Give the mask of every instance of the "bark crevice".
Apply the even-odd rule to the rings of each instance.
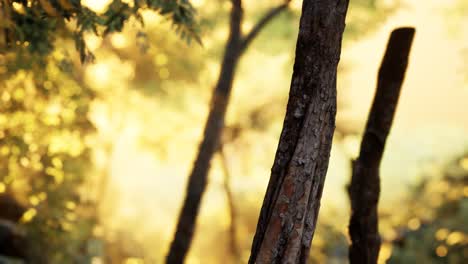
[[[256,232],[253,242],[249,263],[306,263],[317,220],[325,177],[327,171],[332,139],[335,126],[336,104],[336,78],[337,66],[340,56],[342,35],[344,30],[346,13],[349,1],[304,1],[303,4],[296,50],[296,55],[285,119],[269,182],[260,214]]]

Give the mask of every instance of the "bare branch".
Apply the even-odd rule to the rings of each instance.
[[[415,31],[415,28],[399,28],[392,32],[378,75],[378,80],[376,92],[361,144],[360,156],[352,164],[352,176],[348,191],[351,203],[351,217],[349,227],[351,242],[349,253],[350,264],[373,264],[377,262],[381,242],[378,230],[378,203],[380,191],[380,180],[379,169],[385,146],[386,140],[391,128],[407,66],[410,51]]]
[[[219,156],[221,160],[221,163],[224,174],[224,181],[223,186],[225,191],[228,204],[229,213],[231,222],[230,221],[229,236],[229,250],[236,264],[240,259],[240,250],[238,245],[237,236],[237,214],[234,202],[233,192],[231,186],[231,176],[228,165],[228,161],[225,152],[224,148],[222,143],[218,151]]]
[[[289,6],[290,0],[289,0],[284,3],[268,11],[257,23],[250,31],[242,40],[240,46],[240,53],[242,54],[243,52],[264,27],[265,26],[274,18]]]

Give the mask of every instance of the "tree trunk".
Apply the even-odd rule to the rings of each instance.
[[[304,0],[296,49],[296,55],[286,115],[267,190],[261,211],[252,247],[249,263],[306,263],[309,253],[319,211],[321,197],[328,165],[335,123],[336,107],[336,73],[340,56],[342,35],[345,27],[345,18],[349,0]]]
[[[290,0],[279,6],[269,11],[252,29],[245,37],[242,36],[241,29],[243,13],[241,0],[231,0],[232,6],[230,17],[230,31],[226,46],[219,76],[211,102],[211,107],[205,127],[204,132],[203,139],[199,147],[199,151],[189,178],[185,198],[178,221],[175,234],[166,259],[166,263],[173,264],[183,263],[189,249],[193,236],[201,200],[207,185],[208,174],[212,157],[217,150],[223,127],[226,112],[233,83],[236,67],[241,56],[251,42],[258,34],[264,26],[288,6]]]
[[[381,243],[378,231],[378,216],[377,207],[380,191],[380,182],[379,169],[387,137],[390,131],[408,62],[408,58],[414,34],[414,28],[400,28],[392,31],[378,75],[377,89],[369,116],[361,145],[360,155],[352,164],[352,179],[348,190],[351,203],[351,217],[349,227],[349,232],[351,239],[351,244],[349,250],[349,259],[351,264],[376,264]]]
[[[230,33],[226,47],[219,77],[212,99],[211,106],[203,137],[194,166],[190,175],[185,198],[174,237],[165,263],[175,264],[183,262],[190,246],[195,227],[196,218],[198,214],[201,199],[207,184],[207,177],[212,157],[217,149],[224,122],[224,118],[226,111],[235,72],[239,56],[239,49],[240,29],[242,17],[242,7],[234,4],[231,12]]]

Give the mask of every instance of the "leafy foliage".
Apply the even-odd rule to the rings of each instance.
[[[80,188],[84,180],[85,172],[90,167],[89,148],[84,140],[94,129],[87,116],[89,104],[94,97],[94,93],[86,87],[82,87],[63,70],[63,59],[54,53],[42,70],[30,71],[19,70],[8,75],[7,79],[2,80],[0,115],[0,156],[0,182],[5,192],[14,193],[17,199],[27,208],[20,221],[28,240],[35,242],[28,244],[27,254],[38,263],[75,263],[78,257],[86,256],[82,250],[91,234],[93,224],[92,209],[82,201],[82,194]]]
[[[190,41],[193,37],[199,42],[195,18],[195,11],[188,0],[171,1],[167,0],[141,0],[129,1],[113,0],[102,14],[93,11],[87,7],[81,5],[81,0],[17,0],[13,1],[1,1],[0,12],[2,19],[0,26],[0,53],[10,50],[22,51],[26,49],[29,53],[43,56],[49,54],[54,48],[54,42],[58,36],[74,38],[76,48],[79,52],[82,61],[93,60],[93,55],[85,45],[84,36],[85,32],[92,32],[97,35],[104,36],[113,32],[120,32],[126,21],[133,17],[144,23],[140,12],[147,10],[153,10],[170,19],[176,32],[184,39]]]
[[[415,187],[412,195],[409,200],[410,207],[407,217],[408,227],[404,227],[400,228],[400,236],[393,243],[393,254],[387,263],[412,263],[420,261],[423,263],[448,263],[452,264],[461,263],[466,263],[468,260],[468,227],[465,222],[468,217],[468,156],[457,161],[450,167],[446,169],[445,174],[441,179],[435,180],[425,180]]]

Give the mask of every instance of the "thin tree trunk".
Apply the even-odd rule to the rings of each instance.
[[[348,190],[351,203],[351,217],[349,227],[349,232],[351,239],[351,244],[349,250],[349,259],[351,264],[376,264],[381,243],[378,231],[378,215],[377,208],[380,191],[380,180],[379,169],[387,137],[391,128],[400,92],[408,62],[408,58],[415,30],[411,28],[400,28],[392,31],[378,75],[377,89],[369,116],[361,145],[360,155],[352,164],[352,178]]]
[[[261,211],[252,247],[249,263],[306,263],[309,253],[319,211],[321,197],[328,165],[335,123],[336,107],[336,75],[341,49],[341,43],[349,0],[304,0],[296,49],[296,55],[286,115],[268,186]]]
[[[230,182],[231,182],[231,175],[229,169],[228,163],[224,149],[222,144],[218,151],[219,156],[220,154],[221,163],[224,174],[224,180],[223,185],[226,195],[229,212],[230,219],[229,236],[229,250],[234,260],[234,263],[238,263],[240,256],[240,250],[238,245],[237,236],[237,214],[235,206],[234,199]]]
[[[224,120],[229,99],[233,83],[236,67],[241,56],[251,42],[258,34],[264,26],[283,10],[287,8],[290,0],[279,6],[269,11],[245,37],[242,36],[241,29],[243,13],[241,0],[231,0],[232,6],[230,17],[230,29],[219,76],[211,102],[211,107],[205,127],[204,132],[203,139],[199,147],[199,151],[190,175],[187,187],[186,194],[176,228],[176,231],[166,259],[166,263],[173,264],[178,264],[183,262],[188,252],[194,233],[196,220],[200,206],[201,199],[206,188],[210,162],[217,149],[224,124]]]

